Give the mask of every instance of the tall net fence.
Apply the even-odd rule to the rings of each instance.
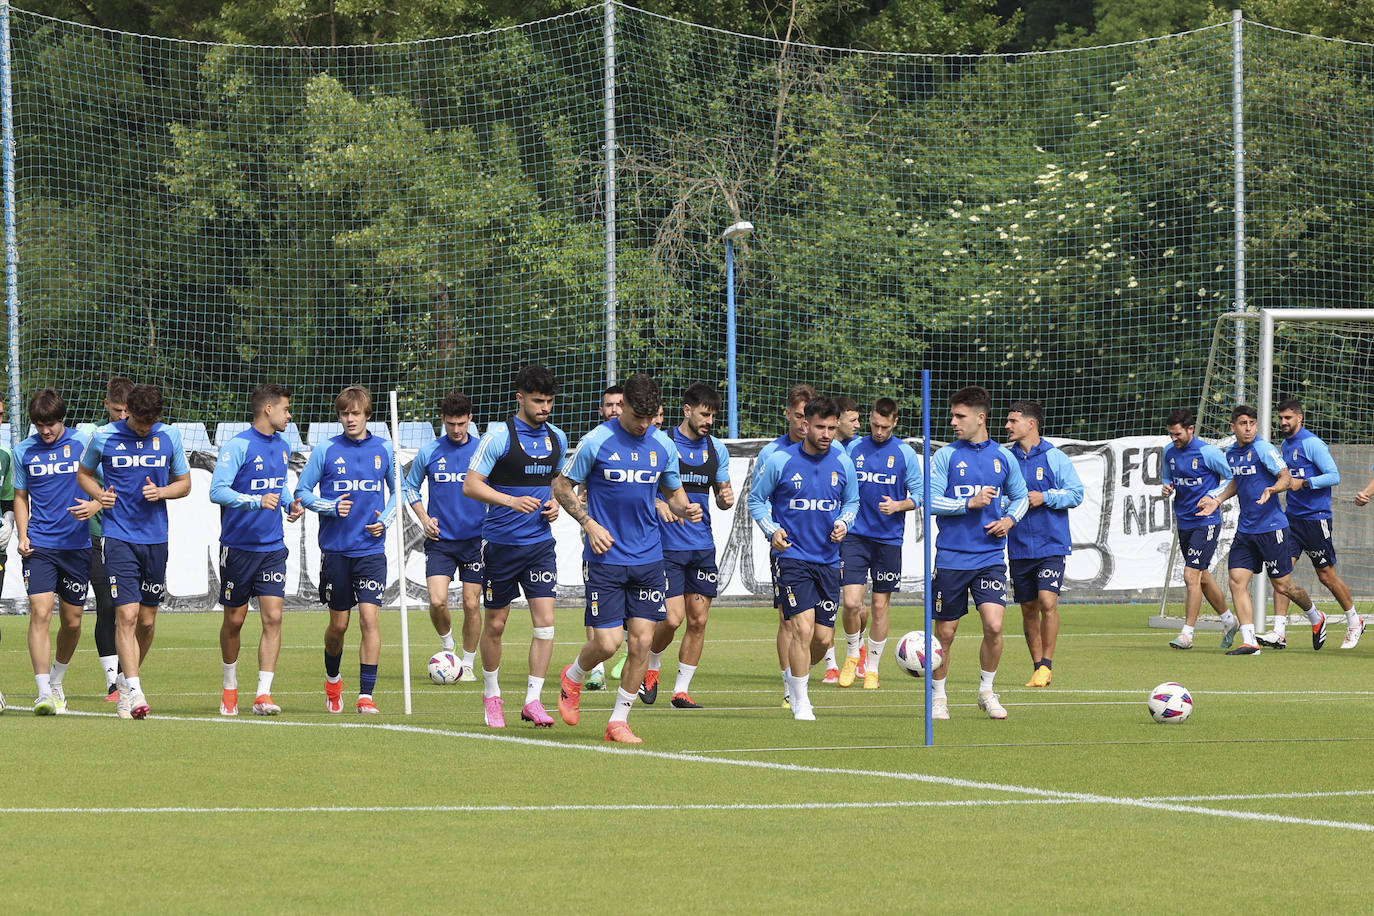
[[[745,218],[758,230],[737,246],[739,425],[743,436],[775,433],[786,387],[799,380],[864,401],[886,394],[915,409],[921,368],[932,369],[937,399],[966,382],[987,385],[999,405],[1019,396],[1043,400],[1050,434],[1089,439],[1158,431],[1167,406],[1199,403],[1215,319],[1237,307],[1366,304],[1371,249],[1371,49],[1244,24],[1246,301],[1237,300],[1233,27],[1225,25],[1140,43],[1051,54],[941,58],[842,51],[727,34],[614,4],[508,30],[400,45],[316,48],[213,46],[107,32],[12,10],[18,238],[22,394],[50,384],[93,410],[112,372],[163,384],[171,420],[242,419],[252,385],[270,379],[292,386],[299,420],[332,420],[332,396],[346,383],[399,391],[406,418],[430,418],[442,390],[464,388],[485,421],[509,409],[512,376],[527,361],[550,364],[565,386],[557,419],[576,436],[594,422],[596,396],[609,375],[648,370],[671,392],[699,379],[726,388],[723,228]],[[615,127],[615,298],[607,302],[607,106]],[[614,95],[606,89],[608,11],[613,17]]]

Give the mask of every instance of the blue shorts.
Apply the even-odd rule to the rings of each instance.
[[[773,557],[774,577],[781,600],[781,610],[785,619],[807,610],[814,610],[816,625],[834,628],[840,597],[840,572],[832,565],[790,559],[783,557]]]
[[[254,551],[222,545],[220,553],[220,603],[227,608],[243,607],[254,596],[284,597],[285,591],[287,551],[285,547],[270,551]]]
[[[106,572],[114,605],[118,607],[136,603],[143,606],[158,607],[164,594],[168,553],[168,544],[138,544],[109,537],[103,537],[103,553]]]
[[[91,565],[91,548],[80,548],[63,550],[35,547],[31,556],[23,559],[23,571],[28,595],[56,593],[61,602],[84,608],[88,586],[88,577]]]
[[[482,556],[484,563],[484,604],[487,609],[506,608],[522,590],[527,601],[536,598],[556,597],[557,571],[555,541],[551,539],[537,544],[519,546],[487,542],[483,547]]]
[[[840,542],[841,558],[841,585],[866,585],[870,574],[873,582],[873,591],[889,593],[899,591],[902,563],[901,545],[886,543],[859,535],[850,534]]]
[[[454,579],[456,574],[460,581],[466,583],[483,584],[485,567],[482,554],[482,540],[480,536],[461,540],[440,540],[426,539],[424,547],[426,560],[426,578],[438,576]]]
[[[933,580],[936,601],[932,616],[935,620],[951,621],[960,619],[968,613],[968,601],[971,593],[975,607],[986,604],[1006,605],[1006,571],[1000,564],[976,570],[947,569],[937,568]]]
[[[1228,569],[1247,569],[1253,572],[1263,572],[1270,578],[1279,578],[1289,575],[1293,569],[1293,558],[1288,547],[1289,535],[1288,528],[1275,531],[1253,534],[1237,533],[1233,540],[1228,559]]]
[[[386,584],[387,567],[385,553],[379,553],[356,557],[340,554],[323,553],[321,559],[320,588],[320,599],[331,611],[349,611],[358,604],[381,605]]]
[[[613,564],[584,562],[584,574],[586,601],[585,625],[597,628],[619,627],[630,618],[644,619],[656,622],[666,619],[665,603],[666,581],[662,562],[630,566]]]
[[[716,597],[718,592],[718,570],[714,549],[685,551],[665,550],[663,562],[667,582],[666,597],[679,597],[688,593],[710,598]]]
[[[1210,568],[1218,542],[1219,524],[1188,529],[1179,529],[1178,534],[1180,551],[1185,559],[1186,568],[1206,570]]]
[[[1308,555],[1314,568],[1319,569],[1336,566],[1336,552],[1332,538],[1331,520],[1297,519],[1289,519],[1289,548],[1291,556],[1296,560],[1304,551]]]
[[[1045,591],[1060,594],[1065,568],[1065,558],[1060,556],[1020,560],[1010,560],[1010,577],[1013,593],[1013,599],[1018,603],[1027,603],[1035,600],[1040,592]]]

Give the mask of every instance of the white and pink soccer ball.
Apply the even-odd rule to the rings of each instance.
[[[432,656],[428,663],[428,674],[431,681],[436,684],[441,685],[453,684],[458,681],[462,671],[461,663],[454,653],[449,651],[443,651]]]
[[[1151,691],[1147,703],[1150,714],[1155,721],[1161,723],[1181,723],[1189,717],[1193,709],[1193,701],[1187,688],[1177,682],[1166,682],[1158,685]]]
[[[927,660],[925,656],[925,633],[920,629],[903,635],[897,643],[894,654],[897,666],[913,677],[924,677],[927,666]],[[943,662],[944,652],[938,640],[931,634],[931,649],[933,662],[929,667],[936,670]]]

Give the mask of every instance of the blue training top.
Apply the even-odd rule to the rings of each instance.
[[[1026,485],[1018,464],[1008,450],[989,439],[976,443],[957,440],[939,449],[932,458],[931,477],[931,513],[941,517],[936,542],[936,568],[975,570],[1003,563],[1005,540],[987,533],[984,527],[1007,515],[1019,522],[1028,508]],[[970,511],[967,503],[984,487],[993,487],[995,493],[990,503],[983,508]]]
[[[88,523],[75,517],[68,509],[77,501],[89,498],[79,486],[77,475],[80,459],[89,442],[87,435],[65,427],[62,435],[51,444],[46,444],[36,435],[28,437],[17,446],[14,453],[14,489],[27,491],[30,513],[27,530],[30,546],[58,550],[87,548],[91,545]]]
[[[567,434],[549,422],[533,428],[516,415],[503,424],[492,424],[481,438],[468,469],[484,476],[488,484],[500,492],[514,496],[533,496],[543,504],[551,498],[551,482],[568,447]],[[551,526],[540,511],[524,514],[504,506],[491,505],[484,516],[482,535],[489,542],[515,546],[525,546],[543,543],[553,538]]]
[[[1324,440],[1302,427],[1292,436],[1285,439],[1282,445],[1282,455],[1293,477],[1304,481],[1303,488],[1287,493],[1286,512],[1290,519],[1328,520],[1332,518],[1331,502],[1332,488],[1340,483],[1339,469]]]
[[[807,454],[801,442],[775,450],[762,465],[756,465],[748,499],[749,513],[767,538],[780,528],[784,530],[791,545],[784,552],[772,551],[773,556],[833,566],[839,559],[839,545],[830,539],[836,520],[852,530],[859,508],[858,482],[853,462],[842,449],[834,447],[819,455]]]
[[[251,427],[232,438],[220,451],[210,487],[210,499],[222,507],[220,542],[222,546],[258,552],[265,552],[284,548],[283,514],[289,511],[292,498],[286,482],[290,447],[280,434],[265,435]],[[262,511],[262,497],[274,491],[281,498],[275,511]]]
[[[854,465],[857,477],[860,506],[853,528],[854,534],[887,544],[901,544],[904,540],[907,512],[883,515],[879,508],[883,496],[896,501],[911,498],[918,509],[922,503],[922,474],[920,460],[910,445],[892,435],[881,445],[876,444],[870,434],[849,440],[848,454]]]
[[[1231,467],[1220,449],[1195,437],[1181,450],[1171,443],[1164,451],[1162,476],[1164,484],[1173,484],[1173,508],[1179,530],[1187,530],[1220,524],[1221,520],[1220,506],[1210,514],[1201,517],[1196,514],[1199,500],[1204,496],[1218,497],[1233,478]]]
[[[702,507],[702,521],[693,523],[685,520],[666,522],[660,518],[663,549],[678,551],[715,550],[715,544],[711,524],[711,490],[714,485],[729,482],[730,478],[729,463],[730,457],[724,442],[715,436],[706,436],[699,439],[691,439],[682,433],[679,427],[672,427],[669,435],[678,453],[680,479],[690,501]]]
[[[438,522],[440,539],[454,541],[480,537],[487,512],[487,504],[463,495],[463,484],[473,457],[479,446],[479,438],[470,434],[464,442],[456,443],[446,434],[424,445],[414,458],[404,481],[404,494],[406,503],[413,506],[421,501],[421,486],[428,480],[428,497],[427,514]]]
[[[1274,494],[1262,505],[1257,502],[1264,490],[1275,483],[1279,474],[1285,469],[1282,456],[1272,444],[1260,437],[1245,446],[1235,443],[1226,450],[1226,458],[1234,474],[1239,508],[1238,534],[1264,533],[1288,528],[1281,500]]]
[[[147,436],[139,437],[129,427],[125,419],[104,425],[97,430],[82,456],[81,463],[87,470],[100,471],[105,488],[113,486],[116,497],[115,505],[102,511],[103,536],[140,544],[162,544],[168,541],[167,505],[164,499],[149,503],[142,495],[143,488],[150,479],[155,486],[167,486],[173,477],[189,474],[189,468],[179,431],[159,422],[152,425]]]
[[[1044,502],[1041,506],[1028,508],[1022,519],[1007,534],[1007,551],[1009,559],[1024,560],[1066,556],[1073,551],[1067,510],[1082,504],[1084,497],[1084,488],[1079,476],[1065,453],[1042,438],[1028,453],[1014,442],[1009,449],[1017,461],[1028,491],[1033,490],[1043,493]]]
[[[393,474],[394,451],[391,441],[369,434],[356,441],[343,434],[333,437],[312,452],[299,479],[295,495],[308,508],[320,514],[319,543],[322,552],[357,557],[383,553],[385,548],[384,536],[374,536],[365,530],[367,525],[379,522],[389,526],[395,517],[396,498]],[[346,517],[338,517],[338,503],[346,494],[352,504]],[[391,492],[389,497],[384,497],[384,489]]]

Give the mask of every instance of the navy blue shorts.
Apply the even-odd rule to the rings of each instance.
[[[932,615],[934,619],[947,621],[958,620],[967,614],[970,593],[975,607],[984,604],[1006,605],[1006,571],[1000,564],[976,570],[947,569],[937,568],[933,580],[936,602]]]
[[[663,563],[667,584],[666,597],[679,597],[688,593],[710,598],[716,597],[718,592],[718,570],[714,549],[682,551],[665,550]]]
[[[1040,591],[1048,591],[1057,595],[1061,591],[1066,559],[1062,556],[1049,557],[1021,560],[1010,560],[1010,576],[1014,599],[1018,604],[1035,601]]]
[[[1279,578],[1289,575],[1293,569],[1293,559],[1288,544],[1290,540],[1288,528],[1275,531],[1253,534],[1236,534],[1232,543],[1228,559],[1228,569],[1247,569],[1253,572],[1264,572],[1269,578]]]
[[[537,544],[519,546],[486,542],[482,552],[484,567],[484,604],[487,609],[507,608],[522,590],[526,599],[556,597],[557,571],[555,541],[551,539]]]
[[[164,594],[168,553],[168,544],[138,544],[105,536],[103,540],[103,555],[112,597],[115,607],[137,603],[144,606],[158,607]]]
[[[663,563],[659,562],[631,566],[590,562],[584,562],[584,575],[586,602],[584,625],[597,628],[620,627],[630,617],[658,622],[666,618],[665,600],[666,582]]]
[[[84,608],[88,586],[88,579],[91,563],[91,548],[80,548],[63,550],[35,547],[31,556],[22,560],[27,595],[55,593],[61,602]]]
[[[1296,560],[1305,551],[1316,570],[1334,566],[1336,562],[1336,552],[1332,538],[1331,520],[1299,519],[1289,519],[1289,548],[1292,558]]]
[[[1218,542],[1219,524],[1188,529],[1179,529],[1178,534],[1180,551],[1185,559],[1185,567],[1205,570],[1210,568]]]
[[[902,565],[901,544],[889,544],[859,535],[850,534],[840,542],[841,558],[841,585],[866,585],[870,574],[873,584],[873,591],[889,593],[899,591]]]
[[[785,619],[814,608],[816,625],[834,628],[840,597],[840,572],[832,565],[790,559],[783,557],[773,557],[774,578],[781,598],[781,610]]]
[[[270,551],[254,551],[222,545],[220,553],[220,603],[227,608],[234,608],[246,605],[252,596],[284,597],[285,591],[287,551],[285,547]]]
[[[387,568],[385,553],[379,553],[356,557],[340,554],[323,553],[321,559],[320,588],[320,599],[331,611],[349,611],[358,604],[381,605],[386,583]]]
[[[455,572],[460,581],[466,583],[483,584],[485,567],[482,554],[482,540],[480,536],[461,540],[442,540],[426,539],[424,547],[426,560],[426,577],[442,576],[451,579],[455,578]]]

